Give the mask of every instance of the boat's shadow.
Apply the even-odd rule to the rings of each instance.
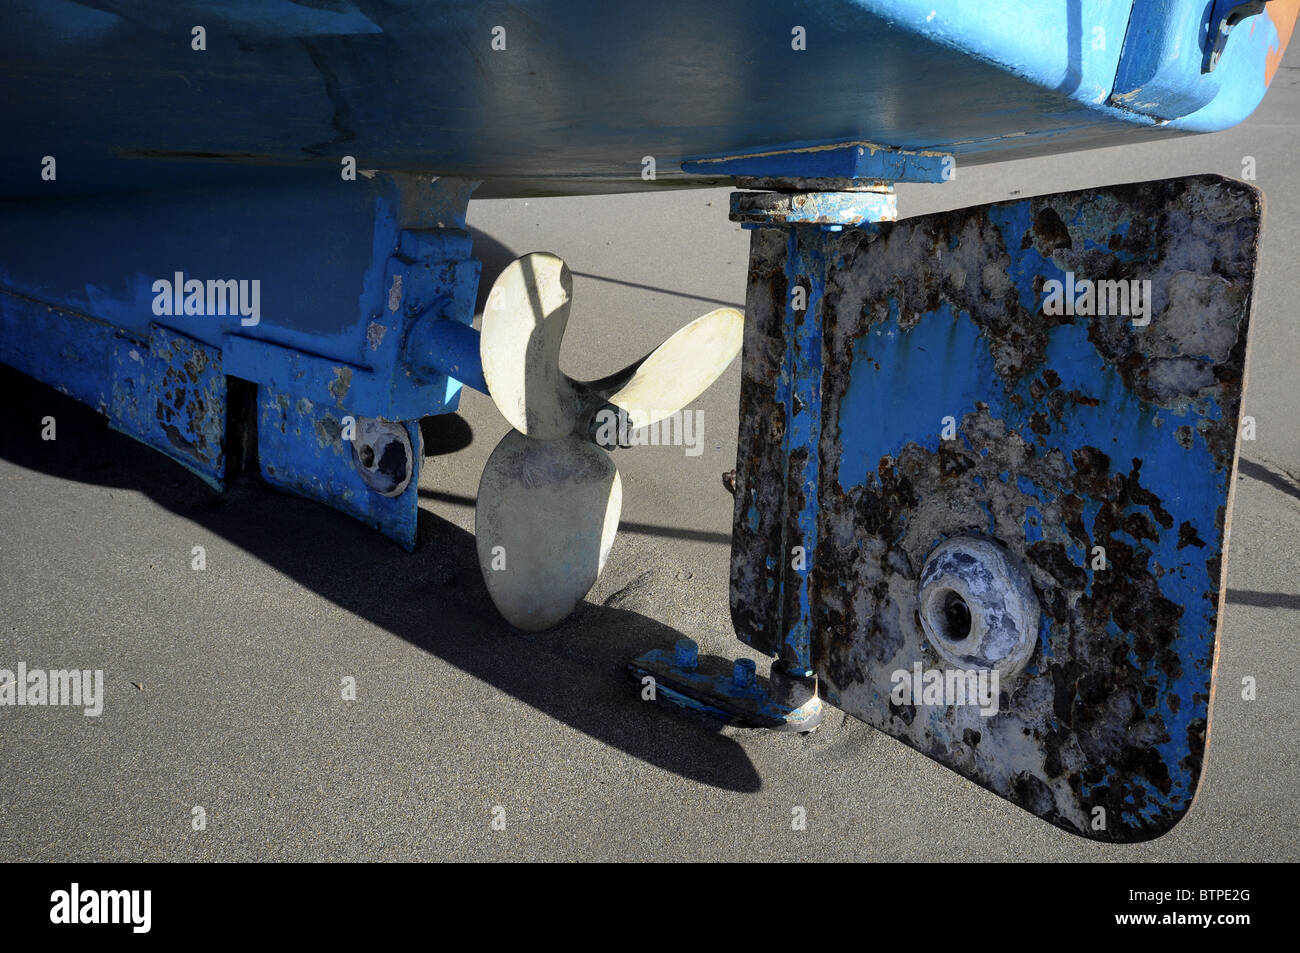
[[[670,646],[681,633],[640,613],[587,603],[558,628],[539,634],[520,633],[502,621],[491,605],[478,568],[473,535],[423,509],[419,515],[420,548],[410,555],[376,532],[318,503],[276,493],[251,476],[240,477],[225,494],[218,494],[178,464],[107,427],[105,418],[70,398],[1,364],[0,391],[8,414],[0,439],[0,459],[64,479],[133,490],[259,559],[316,594],[551,717],[663,770],[725,790],[754,791],[762,785],[753,765],[737,741],[698,722],[674,716],[645,703],[625,672],[625,662],[649,649]],[[467,424],[447,418],[426,429],[430,453],[464,447],[473,438]],[[49,414],[57,419],[57,441],[42,441],[40,421]],[[23,537],[22,526],[5,526],[0,534],[11,541]],[[186,555],[197,539],[177,540]]]

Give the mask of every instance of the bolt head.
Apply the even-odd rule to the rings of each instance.
[[[676,663],[680,668],[688,670],[694,669],[698,663],[699,645],[694,641],[686,637],[677,641],[675,648]]]
[[[922,570],[918,595],[918,612],[925,635],[934,649],[956,667],[967,669],[996,669],[1003,678],[1017,673],[1025,666],[1037,643],[1040,614],[1039,602],[1024,566],[1009,551],[995,541],[979,537],[963,536],[947,540],[930,553]]]

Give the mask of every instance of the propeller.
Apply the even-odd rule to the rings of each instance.
[[[730,364],[742,346],[743,314],[732,307],[715,310],[686,325],[645,357],[607,378],[576,382],[560,371],[559,356],[573,292],[570,272],[560,257],[534,252],[510,263],[495,281],[483,316],[480,351],[484,379],[494,403],[513,428],[494,449],[484,469],[477,496],[475,530],[480,566],[490,595],[499,612],[515,627],[536,632],[561,622],[594,585],[612,547],[621,513],[622,487],[617,468],[606,450],[626,443],[626,433],[670,417],[696,399]]]

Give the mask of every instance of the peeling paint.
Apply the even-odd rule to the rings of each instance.
[[[351,367],[333,367],[334,378],[329,385],[329,390],[341,406],[343,401],[346,397],[351,384],[353,372]]]
[[[1084,836],[1117,841],[1145,840],[1167,831],[1190,807],[1203,763],[1260,208],[1255,190],[1216,176],[1074,192],[830,234],[796,228],[801,263],[818,247],[825,257],[822,350],[818,471],[812,484],[789,479],[806,449],[785,433],[793,368],[785,304],[792,271],[781,231],[755,231],[752,246],[732,567],[732,609],[739,636],[757,647],[776,652],[797,608],[781,595],[798,581],[790,569],[791,515],[814,505],[811,599],[812,659],[830,701],[1043,818]],[[921,569],[936,545],[961,535],[993,538],[1026,568],[1042,611],[1036,647],[1021,672],[1003,681],[999,714],[987,718],[967,707],[896,706],[889,695],[894,670],[946,665],[920,626],[917,595]],[[1122,317],[1045,316],[1042,283],[1068,271],[1100,279],[1150,279],[1153,295],[1150,325],[1138,328]],[[1104,547],[1106,569],[1093,569],[1097,546]],[[1095,808],[1104,808],[1108,826],[1095,829]],[[753,509],[761,515],[756,530],[741,518]]]

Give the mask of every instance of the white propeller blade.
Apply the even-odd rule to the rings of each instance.
[[[564,261],[552,255],[535,252],[511,263],[501,273],[490,292],[482,323],[480,350],[484,378],[494,402],[507,421],[523,434],[544,440],[571,435],[582,400],[571,380],[559,368],[559,354],[569,314],[572,280]]]
[[[741,348],[743,314],[732,308],[717,309],[685,326],[642,360],[607,378],[588,382],[573,381],[559,369],[558,359],[571,301],[571,276],[563,261],[552,255],[536,252],[510,263],[495,282],[484,315],[480,346],[484,377],[495,404],[515,430],[505,436],[491,454],[479,485],[475,529],[480,565],[490,595],[501,614],[514,626],[533,631],[550,627],[565,618],[593,586],[613,545],[621,509],[621,481],[612,459],[591,441],[588,430],[595,412],[612,408],[625,412],[630,429],[645,426],[679,411],[695,399],[726,369]]]
[[[627,412],[632,429],[647,426],[684,408],[702,394],[728,367],[741,347],[743,332],[743,315],[734,308],[722,308],[706,314],[679,330],[636,366],[630,379],[607,397],[607,402]]]
[[[515,627],[534,632],[562,622],[594,584],[613,545],[621,511],[622,493],[620,476],[608,453],[576,436],[543,441],[511,431],[500,441],[488,461],[479,485],[475,532],[480,565],[491,598],[503,617]]]

